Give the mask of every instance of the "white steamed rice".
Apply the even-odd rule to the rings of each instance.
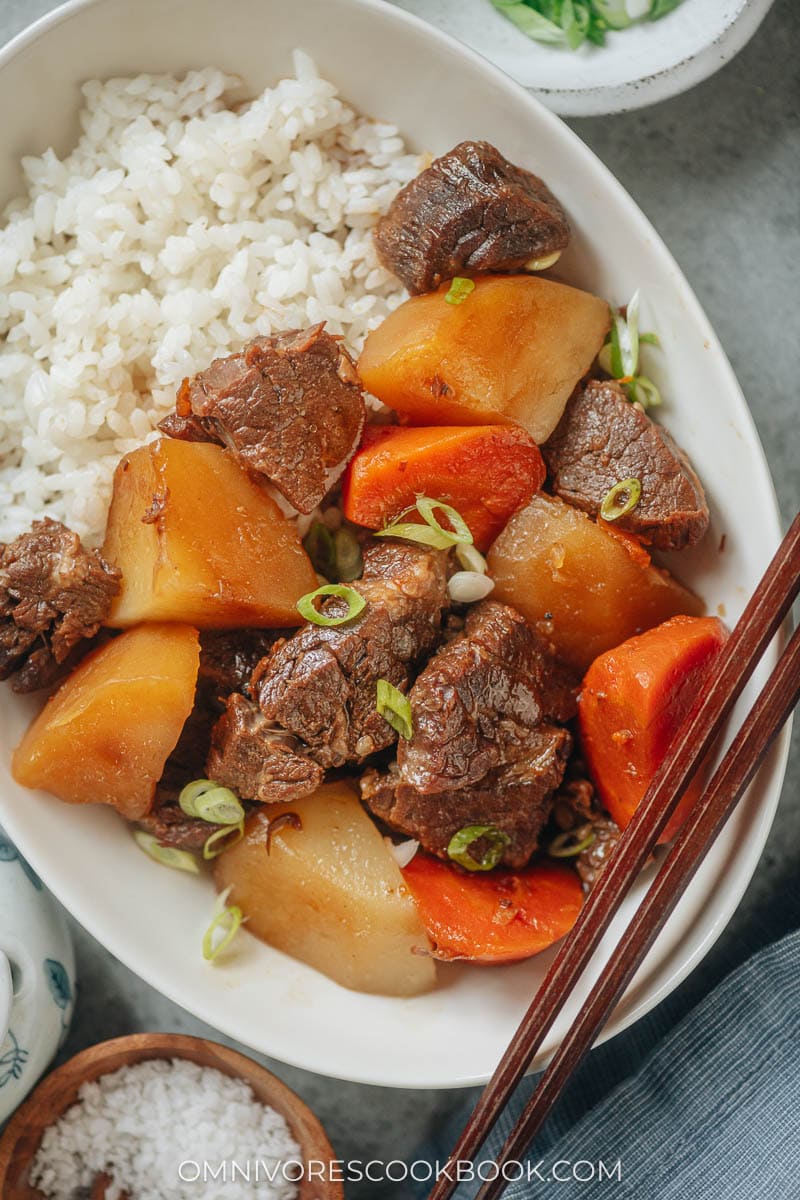
[[[405,295],[395,279],[377,264],[370,229],[400,187],[418,172],[420,160],[407,152],[396,128],[360,117],[342,101],[333,85],[320,78],[307,54],[295,53],[295,77],[283,79],[244,107],[229,108],[226,98],[241,82],[211,67],[179,78],[146,75],[85,84],[80,142],[62,161],[50,150],[22,161],[29,193],[7,207],[0,245],[0,541],[9,541],[45,513],[62,520],[91,544],[102,538],[112,474],[119,457],[151,436],[157,421],[172,408],[180,380],[257,335],[323,321],[353,348]]]

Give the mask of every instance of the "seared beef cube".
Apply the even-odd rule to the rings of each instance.
[[[642,496],[631,510],[616,519],[617,528],[645,537],[658,549],[675,550],[697,543],[709,526],[709,511],[701,483],[686,456],[664,428],[653,422],[644,411],[629,402],[618,383],[594,380],[573,394],[557,427],[547,443],[541,447],[550,476],[553,491],[564,500],[596,517],[606,496],[615,485],[627,479],[639,479]]]
[[[120,571],[106,562],[98,550],[86,551],[77,535],[59,522],[47,518],[34,523],[31,530],[6,545],[0,544],[0,680],[13,676],[12,687],[16,692],[29,692],[51,684],[74,657],[80,645],[95,637],[120,587]]]
[[[255,705],[244,696],[234,694],[228,698],[226,710],[213,727],[211,748],[206,766],[208,777],[233,790],[242,798],[264,803],[295,800],[314,791],[323,781],[323,769],[305,753],[305,748],[290,734],[274,726]]]
[[[547,719],[562,723],[576,713],[576,681],[558,664],[548,643],[531,629],[516,610],[494,601],[485,601],[471,608],[466,620],[464,636],[455,638],[434,657],[419,677],[411,693],[414,736],[399,745],[398,762],[404,779],[423,793],[445,792],[474,785],[503,764],[507,735],[513,740],[520,728],[528,731]]]
[[[166,797],[157,790],[152,811],[137,822],[138,827],[154,836],[161,845],[200,854],[209,837],[221,827],[197,818],[189,817],[180,807],[176,798]]]
[[[358,444],[365,417],[363,395],[354,364],[338,339],[325,332],[323,323],[306,330],[294,330],[252,340],[241,353],[213,361],[209,368],[180,385],[175,412],[162,421],[159,428],[170,436],[192,441],[205,440],[227,446],[254,475],[268,478],[294,507],[307,514],[320,503]]]
[[[571,234],[563,208],[539,177],[509,162],[495,147],[486,142],[464,141],[439,158],[400,191],[374,230],[377,252],[384,265],[398,276],[412,294],[434,291],[442,281],[456,276],[519,270],[529,262],[565,249]]]
[[[386,679],[401,691],[406,689],[419,662],[432,651],[440,638],[442,614],[446,604],[446,555],[410,544],[374,542],[365,549],[363,578],[350,585],[366,599],[366,607],[357,618],[340,626],[326,627],[310,623],[278,647],[256,670],[251,685],[266,720],[298,737],[321,767],[329,768],[360,761],[395,742],[396,733],[376,708],[377,679]],[[325,602],[324,613],[330,616],[346,611],[346,603],[336,597]]]
[[[425,851],[447,859],[447,847],[454,834],[468,826],[491,825],[510,838],[501,860],[504,865],[516,869],[525,866],[537,848],[539,835],[550,814],[553,790],[559,783],[569,755],[572,739],[567,731],[556,726],[542,725],[532,729],[518,728],[502,730],[501,764],[477,783],[459,789],[424,794],[402,780],[401,771],[395,765],[385,774],[368,771],[361,780],[362,797],[372,812],[390,827],[417,839]]]
[[[267,629],[240,629],[228,631],[203,631],[200,640],[200,660],[198,680],[198,688],[207,704],[221,712],[226,698],[233,692],[248,694],[249,681],[257,665],[270,651],[276,642],[286,636],[286,631]]]
[[[419,840],[427,851],[446,858],[449,841],[458,830],[470,825],[494,825],[510,838],[500,861],[511,867],[524,866],[536,848],[538,835],[549,816],[553,792],[562,779],[573,741],[569,733],[550,722],[567,720],[576,713],[576,683],[556,662],[550,648],[511,607],[486,600],[470,610],[463,633],[446,644],[420,674],[409,695],[414,732],[410,740],[400,742],[396,765],[383,777],[372,771],[362,778],[362,797],[374,813],[395,829]]]

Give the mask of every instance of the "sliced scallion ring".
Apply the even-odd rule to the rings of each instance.
[[[630,478],[621,481],[616,484],[607,492],[600,506],[600,516],[607,522],[614,521],[624,516],[635,508],[641,498],[642,490],[641,482],[636,478]]]
[[[376,707],[377,711],[399,735],[408,740],[413,736],[413,721],[411,704],[407,697],[388,681],[381,678],[377,680],[376,695]]]
[[[314,591],[303,596],[296,604],[297,609],[303,618],[319,626],[330,627],[342,625],[356,618],[363,610],[366,604],[365,599],[353,588],[340,584],[328,584],[320,587]],[[328,616],[318,610],[314,602],[318,597],[334,596],[345,600],[348,605],[348,611],[340,616]]]
[[[416,542],[443,550],[456,545],[472,545],[473,537],[468,526],[457,510],[447,503],[418,494],[415,504],[402,511],[394,523],[376,532],[374,536],[395,537]],[[426,524],[402,522],[402,518],[416,510]],[[452,529],[444,529],[434,514],[437,509],[446,516],[452,525]]]
[[[592,845],[596,837],[595,831],[591,826],[584,825],[575,830],[568,830],[557,835],[550,843],[547,848],[548,856],[556,858],[565,858],[577,856]]]
[[[637,375],[626,384],[626,390],[629,398],[632,402],[641,404],[644,409],[661,405],[662,401],[660,392],[656,385],[647,376]]]
[[[475,572],[481,574],[487,574],[488,566],[486,560],[473,544],[458,544],[455,549],[455,555],[461,567],[466,571]]]
[[[529,260],[525,265],[524,270],[530,272],[538,272],[546,270],[553,266],[560,259],[562,251],[558,250],[544,257]]]
[[[507,834],[491,825],[475,825],[462,828],[451,838],[447,848],[448,857],[469,871],[485,871],[493,869],[500,862],[505,848],[512,841]],[[480,858],[476,858],[471,852],[471,848],[479,841],[486,845]]]
[[[448,539],[452,545],[473,544],[473,536],[467,524],[455,508],[446,503],[423,496],[418,496],[416,500],[416,508],[418,512],[432,529]],[[444,529],[434,515],[437,509],[445,515],[452,525],[452,530]]]
[[[161,844],[156,837],[143,830],[136,830],[133,836],[137,845],[155,861],[161,865],[191,873],[199,873],[199,865],[195,857],[189,852]]]
[[[464,277],[454,277],[451,281],[450,286],[445,296],[446,302],[453,305],[458,305],[464,302],[476,287],[475,283],[472,279]]]
[[[207,838],[203,846],[203,858],[207,861],[213,860],[219,855],[239,842],[244,837],[244,820],[242,819],[235,825],[226,825],[218,829]]]
[[[203,820],[213,824],[226,825],[234,825],[244,819],[245,814],[243,806],[234,792],[209,780],[195,780],[185,786],[179,796],[179,806],[188,816]]]
[[[203,955],[206,960],[212,962],[227,948],[237,933],[243,921],[243,912],[238,906],[228,906],[223,908],[215,914],[203,937],[202,945]],[[220,930],[221,936],[215,936]]]

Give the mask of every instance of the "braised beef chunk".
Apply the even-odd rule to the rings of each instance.
[[[519,270],[533,259],[540,259],[565,248],[571,235],[564,210],[540,178],[510,162],[489,142],[464,141],[436,160],[401,190],[375,228],[374,239],[382,264],[398,276],[412,294],[435,290],[441,282],[458,275]]]
[[[270,651],[276,642],[286,636],[287,631],[268,629],[240,629],[229,631],[203,631],[200,640],[200,661],[198,679],[198,688],[207,704],[221,712],[226,697],[234,692],[248,694],[249,681],[257,665]]]
[[[571,746],[571,735],[564,729],[547,724],[531,729],[516,727],[503,741],[501,755],[502,763],[477,783],[463,788],[424,794],[402,779],[401,771],[394,765],[387,773],[367,771],[361,781],[362,798],[373,813],[391,827],[418,839],[426,851],[446,858],[447,847],[454,834],[468,826],[491,825],[510,838],[502,859],[503,864],[515,869],[525,866],[538,846],[539,835],[550,814],[553,791],[561,779]]]
[[[557,663],[548,643],[530,628],[518,612],[506,605],[485,600],[471,609],[466,619],[464,636],[454,639],[434,657],[419,677],[411,693],[414,737],[398,746],[398,761],[404,779],[424,794],[473,786],[503,764],[506,739],[511,743],[521,730],[531,730],[544,720],[563,722],[574,716],[576,709],[576,681]]]
[[[596,516],[606,495],[617,483],[633,477],[641,482],[641,498],[631,511],[616,519],[617,528],[644,536],[660,549],[675,550],[697,543],[709,527],[709,513],[701,483],[687,459],[666,430],[629,402],[619,385],[610,381],[591,381],[572,396],[554,433],[542,449],[554,492],[564,500]]]
[[[622,831],[598,803],[594,786],[586,777],[584,764],[577,756],[573,756],[555,798],[553,810],[554,826],[562,833],[568,833],[578,844],[591,837],[590,844],[572,859],[586,891],[591,889],[614,851]]]
[[[151,812],[137,822],[138,827],[153,835],[161,845],[196,853],[201,852],[206,841],[220,827],[197,818],[188,817],[180,807],[176,800],[157,795]]]
[[[405,691],[419,663],[434,649],[441,635],[442,614],[446,604],[446,555],[410,544],[374,542],[365,549],[363,578],[350,585],[364,597],[367,605],[356,619],[332,628],[309,623],[275,650],[256,670],[251,687],[267,720],[301,739],[316,762],[327,769],[358,761],[393,744],[397,734],[376,709],[377,679],[383,678]],[[333,597],[323,606],[326,616],[346,612],[346,603]]]
[[[59,522],[46,518],[34,523],[31,530],[6,545],[0,544],[0,680],[13,676],[12,687],[16,692],[29,692],[51,684],[79,645],[96,635],[120,586],[120,571],[106,562],[98,550],[86,550],[77,535]]]
[[[225,711],[214,726],[210,751],[206,766],[207,776],[234,790],[241,798],[266,803],[297,799],[314,791],[323,781],[323,768],[305,753],[305,748],[290,734],[273,726],[255,704],[242,695],[234,694],[229,697]]]
[[[180,386],[175,411],[159,425],[167,435],[192,441],[205,440],[227,446],[253,474],[267,477],[298,511],[311,513],[330,488],[337,467],[343,466],[359,441],[366,410],[354,364],[338,339],[325,332],[323,323],[305,330],[294,330],[252,340],[241,353],[213,361],[211,366]]]
[[[555,661],[550,648],[511,607],[487,600],[470,610],[463,633],[446,644],[420,674],[409,695],[414,729],[411,740],[399,742],[397,765],[386,774],[367,772],[362,781],[362,797],[373,812],[390,826],[418,840],[427,851],[445,858],[449,841],[458,830],[469,825],[494,825],[510,838],[501,862],[517,868],[529,861],[552,806],[552,795],[562,778],[573,742],[569,733],[555,724],[575,715],[576,684]]]

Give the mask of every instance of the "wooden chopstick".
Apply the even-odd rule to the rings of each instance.
[[[503,1166],[519,1159],[533,1140],[573,1072],[578,1067],[660,933],[694,875],[737,804],[800,697],[800,632],[798,628],[700,800],[683,826],[646,895],[565,1038],[548,1067],[496,1159],[497,1176],[480,1190],[475,1200],[495,1200],[504,1191]]]
[[[789,610],[800,587],[800,514],[797,515],[719,656],[715,671],[672,743],[669,752],[584,905],[572,931],[563,942],[538,991],[468,1121],[448,1161],[453,1164],[473,1161],[552,1025],[560,1008],[578,981],[654,847],[688,783],[710,749],[739,695]],[[457,1186],[457,1171],[442,1171],[430,1191],[428,1200],[450,1200]]]

